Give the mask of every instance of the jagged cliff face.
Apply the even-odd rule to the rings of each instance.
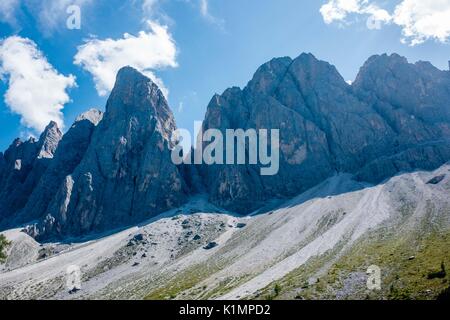
[[[92,232],[102,231],[143,221],[161,212],[180,205],[185,201],[187,191],[176,166],[171,162],[170,151],[170,136],[176,127],[172,114],[162,93],[152,81],[130,67],[120,69],[115,86],[108,101],[103,119],[95,129],[86,152],[79,164],[73,172],[65,177],[54,198],[47,210],[48,214],[40,225],[30,232],[41,238],[59,234],[80,235]]]
[[[19,223],[28,222],[43,217],[47,212],[48,207],[55,194],[55,192],[60,187],[67,175],[71,174],[80,163],[91,141],[91,138],[95,128],[101,120],[103,115],[101,111],[92,109],[78,117],[73,125],[63,137],[58,146],[53,159],[30,196],[25,207],[12,219],[11,223]]]
[[[436,68],[428,62],[418,62],[411,65],[404,57],[394,54],[390,56],[386,55],[371,57],[361,69],[353,85],[358,94],[367,98],[375,108],[379,108],[386,120],[391,122],[395,130],[405,139],[409,136],[409,142],[421,142],[437,135],[449,132],[450,112],[449,104],[450,98],[450,73]],[[430,125],[435,127],[426,127]],[[390,105],[390,109],[386,104]]]
[[[361,70],[353,86],[348,85],[333,66],[317,59],[310,54],[303,54],[295,59],[285,58],[275,59],[262,66],[244,89],[232,88],[213,98],[208,108],[203,129],[217,128],[224,132],[226,128],[280,129],[280,170],[278,175],[270,177],[258,176],[258,166],[202,166],[201,171],[213,202],[241,213],[259,207],[263,201],[275,196],[290,196],[306,190],[337,171],[357,173],[360,179],[372,182],[378,182],[403,170],[435,168],[450,158],[449,142],[444,141],[450,122],[450,84],[448,72],[440,71],[427,63],[412,65],[397,55],[372,57]]]
[[[450,72],[439,70],[427,62],[419,62],[415,64],[409,64],[405,58],[394,54],[389,56],[385,55],[371,57],[361,69],[353,86],[355,93],[370,104],[373,109],[382,116],[384,121],[390,126],[395,133],[393,144],[393,152],[382,153],[374,160],[365,165],[358,173],[359,179],[376,183],[401,171],[408,171],[419,168],[424,169],[434,169],[450,159],[449,129],[450,121]]]
[[[50,122],[37,142],[33,137],[23,143],[20,139],[16,139],[10,147],[6,150],[4,155],[0,156],[0,224],[6,224],[12,215],[24,207],[29,197],[35,188],[43,174],[49,165],[52,159],[62,135],[55,122]]]
[[[292,82],[282,84],[282,79],[291,80],[288,71],[292,66],[292,60],[287,58],[273,60],[260,68],[256,73],[253,79],[244,90],[237,88],[228,89],[222,96],[216,95],[209,104],[204,123],[204,130],[218,127],[224,134],[226,129],[280,129],[280,169],[277,175],[261,177],[258,165],[249,165],[203,166],[201,170],[204,180],[213,202],[230,209],[239,211],[255,209],[266,199],[276,196],[284,196],[297,194],[299,190],[308,188],[331,174],[334,169],[331,164],[331,154],[328,149],[326,135],[317,125],[298,111],[302,106],[301,94],[296,90],[291,90]],[[292,102],[299,103],[288,107],[277,99],[277,95],[285,95],[289,90]]]
[[[450,73],[438,70],[428,63],[422,62],[411,64],[398,55],[374,56],[365,63],[353,85],[347,84],[334,67],[310,54],[302,54],[297,59],[285,58],[274,59],[260,67],[244,89],[230,88],[221,95],[215,95],[209,104],[203,125],[204,130],[215,128],[225,133],[225,129],[280,129],[280,159],[278,175],[261,176],[261,165],[209,165],[176,167],[171,160],[171,135],[176,128],[173,116],[163,95],[153,82],[132,68],[123,68],[119,73],[104,114],[92,110],[81,116],[63,138],[54,123],[50,124],[38,142],[31,140],[24,142],[17,140],[0,158],[0,223],[9,222],[15,224],[38,219],[38,223],[28,227],[28,233],[39,239],[64,236],[76,236],[103,231],[140,222],[168,209],[178,207],[186,201],[188,194],[200,190],[208,191],[211,202],[235,212],[248,213],[262,206],[266,200],[276,197],[292,197],[316,185],[337,172],[353,173],[359,180],[377,183],[402,171],[436,168],[450,159],[450,144],[447,138],[450,131]]]

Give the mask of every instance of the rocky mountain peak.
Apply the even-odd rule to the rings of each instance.
[[[103,116],[103,112],[99,110],[95,109],[91,109],[83,113],[76,118],[75,123],[81,122],[82,121],[87,120],[94,124],[94,125],[98,125],[98,123],[102,120]]]
[[[62,185],[66,177],[72,173],[81,162],[91,141],[92,135],[96,127],[101,120],[102,116],[102,111],[91,109],[78,117],[70,128],[64,135],[61,140],[48,167],[42,175],[37,185],[33,190],[24,208],[17,213],[12,221],[16,224],[27,222],[43,217],[47,212],[48,207],[55,194],[56,190]]]
[[[348,86],[335,67],[327,62],[319,60],[312,53],[303,53],[294,59],[287,57],[273,59],[260,67],[246,88],[253,94],[261,94],[272,95],[277,94],[276,90],[279,90],[283,83],[292,82],[289,86],[295,86],[303,90],[311,90],[317,88],[321,89],[327,86],[332,86],[344,88]]]
[[[125,66],[120,69],[119,70],[116,77],[116,85],[124,84],[129,83],[127,84],[135,83],[140,81],[145,82],[152,82],[150,79],[136,69],[130,66]]]
[[[28,201],[28,198],[39,182],[41,177],[48,167],[63,136],[56,123],[52,121],[45,129],[37,142],[34,137],[30,137],[27,141],[23,142],[19,139],[14,140],[13,144],[5,151],[2,168],[0,174],[0,224],[11,223],[13,219],[11,217],[22,209]]]
[[[92,136],[85,137],[85,149],[67,158],[68,152],[57,152],[55,168],[51,168],[49,172],[61,182],[48,205],[40,206],[45,214],[40,224],[30,229],[34,236],[41,238],[65,235],[78,235],[101,231],[142,221],[168,209],[178,206],[185,201],[187,190],[177,167],[171,162],[170,149],[170,136],[176,128],[173,115],[161,91],[155,83],[131,67],[125,67],[119,71],[115,85],[107,102],[106,109],[100,122],[101,114],[97,111],[90,111],[79,118],[63,140],[61,148],[70,147],[75,139],[83,135],[79,132],[73,135],[88,118],[99,124],[92,130]],[[48,199],[48,193],[37,193],[37,199]],[[59,172],[62,167],[69,167],[62,176]],[[33,201],[28,205],[33,208]],[[70,161],[74,158],[80,161]]]
[[[38,148],[39,149],[38,158],[52,158],[55,152],[59,142],[62,137],[62,133],[59,128],[56,122],[52,121],[47,125],[44,131],[41,135],[39,139],[39,143]]]
[[[151,98],[164,98],[162,93],[154,82],[149,78],[145,76],[134,68],[128,66],[120,69],[117,75],[115,84],[108,101],[106,113],[111,113],[115,110],[108,110],[119,105],[120,105],[123,112],[136,112],[140,111],[147,112],[146,108],[151,107],[148,103]],[[158,104],[154,104],[153,108]]]
[[[16,138],[11,145],[10,148],[13,147],[17,147],[23,143],[21,139],[20,138]]]
[[[376,100],[391,105],[393,109],[402,109],[410,117],[419,118],[431,125],[450,121],[450,108],[447,107],[450,100],[450,78],[447,73],[436,68],[428,62],[420,61],[414,64],[409,63],[407,59],[396,54],[388,55],[384,54],[379,56],[372,56],[361,68],[355,81],[353,87],[359,95],[364,97],[372,102]],[[447,131],[449,126],[440,124],[438,126],[445,129]]]
[[[347,84],[338,71],[336,67],[325,61],[317,59],[314,55],[304,53],[292,61],[292,64],[289,69],[290,74],[297,82],[299,86],[307,88],[314,88],[321,89],[325,87],[335,86],[345,88]]]
[[[109,126],[118,120],[129,122],[129,128],[138,125],[138,123],[147,123],[148,125],[157,126],[167,140],[170,141],[170,135],[176,128],[174,117],[162,92],[156,84],[152,80],[131,67],[123,67],[118,73],[115,85],[108,100],[102,122]]]
[[[249,83],[247,87],[252,91],[262,94],[270,94],[276,87],[280,80],[285,74],[287,70],[292,62],[292,59],[288,57],[284,57],[282,58],[275,58],[259,67],[255,73],[252,79]]]

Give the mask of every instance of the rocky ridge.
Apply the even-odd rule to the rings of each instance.
[[[16,141],[0,158],[0,224],[5,225],[36,221],[27,228],[28,233],[41,240],[54,237],[79,236],[111,230],[141,222],[169,209],[178,207],[187,201],[189,196],[199,190],[207,191],[210,203],[241,214],[247,214],[261,207],[271,198],[289,198],[307,190],[337,173],[351,173],[360,181],[378,183],[401,172],[419,169],[433,170],[450,159],[450,143],[446,138],[450,130],[450,73],[436,68],[426,62],[411,63],[396,54],[371,57],[364,65],[352,86],[346,83],[335,67],[306,53],[296,58],[277,58],[261,66],[245,88],[231,88],[213,97],[207,109],[202,129],[280,129],[280,165],[278,175],[260,176],[260,165],[223,165],[175,166],[169,157],[174,144],[170,137],[177,127],[166,100],[156,84],[132,68],[126,67],[120,70],[104,114],[92,110],[80,117],[63,137],[53,122],[38,140]]]

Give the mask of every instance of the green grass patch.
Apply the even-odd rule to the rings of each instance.
[[[435,299],[448,288],[450,281],[446,267],[450,265],[450,232],[433,232],[427,235],[410,232],[404,237],[397,237],[394,233],[388,236],[384,233],[378,231],[376,235],[357,242],[330,266],[327,271],[313,283],[308,278],[333,259],[334,254],[339,250],[333,250],[321,256],[310,259],[306,264],[295,270],[277,282],[281,289],[276,296],[271,295],[273,284],[267,288],[259,295],[263,298],[269,296],[275,299],[388,299],[394,300],[417,299],[422,300]],[[379,291],[374,291],[367,289],[365,276],[367,268],[372,265],[380,266],[382,285]],[[359,275],[360,280],[352,284],[350,279],[352,275]]]

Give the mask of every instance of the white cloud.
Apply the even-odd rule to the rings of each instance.
[[[390,22],[391,18],[390,14],[385,10],[372,3],[367,0],[330,0],[329,2],[323,5],[320,9],[322,15],[325,23],[329,24],[336,21],[341,22],[345,22],[348,16],[353,14],[366,15],[368,16],[367,25],[368,27],[377,29],[381,27],[382,24]]]
[[[383,24],[388,24],[392,23],[402,28],[403,37],[402,42],[412,45],[416,45],[430,39],[446,42],[450,37],[450,0],[403,0],[397,5],[392,13],[379,7],[374,1],[364,0],[329,0],[326,4],[322,5],[320,11],[326,24],[335,22],[348,23],[351,15],[363,15],[368,17],[367,22],[367,26],[372,29],[377,29],[381,28]]]
[[[412,45],[420,44],[429,39],[435,39],[441,42],[446,42],[450,37],[450,0],[405,0],[396,7],[394,14],[394,22],[398,25],[402,27],[404,37],[403,41],[408,42]]]
[[[66,91],[69,88],[76,86],[75,77],[71,75],[67,76],[61,75],[47,60],[39,50],[34,42],[29,39],[13,36],[0,41],[0,76],[3,80],[8,82],[8,88],[5,95],[5,102],[13,112],[21,116],[21,124],[26,127],[33,129],[39,132],[43,130],[48,123],[53,120],[62,128],[64,127],[62,110],[64,106],[70,99]]]
[[[117,72],[121,68],[128,65],[133,67],[149,77],[158,84],[167,97],[167,90],[164,86],[161,80],[156,77],[153,72],[158,69],[177,66],[176,57],[176,45],[166,26],[162,26],[154,22],[148,21],[149,31],[140,31],[137,36],[126,34],[122,38],[115,40],[110,38],[103,40],[93,39],[87,40],[85,44],[78,47],[78,51],[73,62],[92,74],[98,94],[103,96],[109,93],[112,89],[114,85]]]
[[[326,24],[330,24],[336,21],[342,21],[346,18],[348,14],[358,12],[360,5],[360,1],[356,0],[332,0],[327,3],[321,6],[320,11]]]

